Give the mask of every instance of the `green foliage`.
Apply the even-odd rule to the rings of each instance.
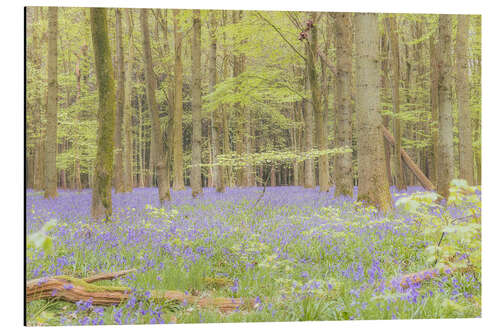
[[[53,240],[50,234],[51,230],[57,225],[57,220],[51,219],[43,225],[40,230],[31,234],[27,238],[27,246],[28,250],[33,251],[39,251],[43,250],[46,255],[51,255],[54,253],[54,249]]]
[[[425,248],[426,262],[439,268],[464,269],[469,269],[478,274],[481,270],[481,232],[480,215],[481,201],[477,193],[478,187],[469,186],[465,180],[455,179],[451,182],[449,199],[446,203],[447,207],[443,207],[436,202],[440,198],[435,192],[416,193],[399,199],[396,204],[398,208],[414,216],[418,222],[415,228],[415,232],[423,232],[433,243]],[[452,216],[449,208],[458,209],[468,215],[456,217]]]
[[[315,159],[324,155],[333,155],[351,152],[353,151],[349,148],[332,148],[334,149],[320,150],[314,149],[310,151],[306,152],[282,151],[271,151],[239,155],[235,153],[229,154],[222,154],[217,157],[217,162],[210,164],[203,164],[203,166],[213,166],[218,165],[235,167],[239,168],[250,165],[252,166],[289,164],[295,162],[300,162],[309,159]]]

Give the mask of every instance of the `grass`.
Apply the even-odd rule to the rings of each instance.
[[[334,199],[331,194],[295,187],[270,188],[256,207],[252,205],[259,194],[259,188],[229,189],[227,193],[219,194],[207,189],[200,199],[191,199],[189,190],[174,193],[172,202],[163,208],[158,207],[155,189],[136,189],[131,193],[113,195],[114,215],[111,224],[95,223],[89,221],[90,191],[79,193],[68,191],[53,201],[34,195],[27,195],[28,231],[35,231],[50,218],[58,218],[57,226],[49,233],[54,243],[54,253],[49,255],[40,250],[28,250],[27,279],[61,274],[82,277],[98,272],[137,268],[138,272],[115,281],[103,281],[96,284],[133,287],[134,297],[124,304],[103,308],[83,303],[79,305],[54,301],[35,301],[27,305],[27,325],[129,324],[221,322],[394,319],[479,317],[481,313],[480,299],[481,285],[479,273],[456,273],[427,281],[406,290],[391,287],[391,283],[400,275],[433,267],[426,260],[423,249],[436,241],[436,235],[417,231],[414,216],[398,212],[384,216],[349,199]],[[147,296],[149,290],[176,290],[211,296],[259,298],[260,302],[256,308],[227,314],[215,310],[180,304],[154,302]]]

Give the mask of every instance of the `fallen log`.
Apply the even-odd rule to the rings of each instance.
[[[409,168],[419,181],[425,189],[430,191],[435,190],[435,186],[431,182],[420,169],[417,165],[402,147],[400,153],[404,163]],[[393,146],[395,146],[395,139],[388,130],[388,129],[382,126],[382,131],[385,139]]]
[[[90,283],[88,281],[92,282],[112,279],[129,273],[136,270],[128,270],[114,273],[104,273],[85,279],[81,279],[68,276],[57,276],[32,280],[27,282],[26,293],[26,301],[29,302],[42,299],[55,299],[70,302],[87,301],[92,298],[92,305],[106,306],[119,304],[131,298],[132,292],[129,288],[120,286],[97,286]],[[253,299],[199,296],[195,296],[175,290],[168,290],[166,291],[152,291],[150,297],[156,300],[171,301],[175,301],[185,305],[195,305],[206,308],[216,308],[223,312],[228,312],[240,309],[253,309],[256,303]]]
[[[97,274],[87,278],[83,279],[86,283],[91,283],[104,280],[112,280],[125,275],[129,274],[133,272],[136,272],[136,269],[128,269],[130,270],[125,270],[116,272],[106,273],[107,272]]]

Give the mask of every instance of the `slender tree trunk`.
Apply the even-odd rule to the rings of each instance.
[[[456,88],[458,104],[458,125],[459,147],[459,162],[460,178],[465,180],[470,184],[474,184],[473,169],[472,131],[471,123],[471,119],[469,103],[469,82],[468,67],[467,63],[468,59],[468,43],[469,19],[469,15],[458,15],[456,46]]]
[[[311,20],[310,37],[307,49],[307,65],[308,77],[311,93],[312,106],[314,113],[316,140],[316,144],[319,150],[326,150],[327,148],[326,134],[323,128],[324,124],[323,110],[321,106],[321,100],[320,91],[317,72],[316,68],[318,48],[317,25],[317,12],[311,12]],[[329,188],[328,159],[327,155],[320,155],[318,163],[320,192],[328,192]]]
[[[44,189],[44,153],[43,149],[44,145],[42,123],[42,97],[41,89],[36,89],[35,102],[33,107],[34,125],[34,141],[33,174],[33,189],[39,191]],[[36,70],[36,74],[35,79],[39,82],[41,82],[41,60],[40,43],[40,34],[34,28],[32,32],[33,36],[33,64]],[[42,9],[38,7],[33,7],[34,13],[34,21],[39,23],[40,19],[39,11]]]
[[[216,11],[210,11],[210,40],[208,65],[209,85],[209,92],[212,93],[217,82],[217,70],[216,65],[217,57],[217,45],[216,32],[217,26]],[[212,110],[210,114],[209,143],[209,154],[211,157],[211,163],[216,163],[218,154],[217,129],[216,131],[217,125],[216,121],[217,115],[216,116],[217,110]],[[211,186],[215,185],[217,188],[219,180],[218,167],[214,166],[209,167],[210,185]],[[220,192],[224,192],[224,189],[220,188]]]
[[[439,157],[438,152],[438,133],[439,111],[439,105],[438,92],[439,78],[438,57],[438,53],[436,48],[435,35],[429,39],[430,55],[430,98],[432,122],[431,125],[431,158],[430,178],[433,183],[437,184],[438,160]]]
[[[97,150],[92,197],[91,215],[96,220],[103,218],[109,219],[112,213],[112,205],[111,194],[113,170],[113,160],[115,113],[115,83],[113,77],[113,72],[111,52],[108,37],[108,31],[106,17],[106,9],[102,8],[91,8],[90,12],[91,26],[99,100],[98,117]]]
[[[75,152],[74,175],[74,187],[79,193],[82,189],[81,178],[80,154],[79,147],[79,139],[78,141],[79,135],[79,131],[77,126],[75,126],[77,130],[75,137],[77,138],[73,141]],[[81,95],[81,81],[80,62],[80,58],[81,57],[77,56],[77,61],[75,67],[75,71],[77,86],[76,98],[75,102],[78,106]],[[80,112],[77,111],[76,120],[78,124],[80,120]]]
[[[304,114],[304,121],[305,125],[304,129],[305,143],[305,151],[309,152],[313,149],[314,127],[313,110],[313,106],[310,100],[303,100]],[[315,187],[314,176],[314,163],[313,159],[309,158],[304,161],[304,188],[311,188]],[[306,63],[305,78],[305,90],[308,96],[310,89],[310,81],[309,74],[307,70],[307,65]]]
[[[123,35],[122,10],[115,8],[116,25],[115,29],[116,33],[116,38],[117,79],[116,102],[116,111],[115,134],[114,141],[115,139],[114,172],[114,183],[115,193],[119,193],[124,192],[125,181],[124,172],[124,157],[123,150],[124,152],[123,135],[124,106],[125,100],[125,76],[123,44]]]
[[[447,199],[449,194],[449,186],[454,174],[453,165],[453,133],[452,112],[451,65],[450,61],[451,47],[451,15],[442,15],[439,15],[439,58],[438,62],[439,74],[439,84],[438,88],[439,104],[439,136],[438,153],[437,191],[443,198]]]
[[[358,129],[358,167],[359,173],[358,200],[376,206],[381,212],[386,212],[392,209],[392,202],[385,166],[385,160],[382,129],[382,120],[379,113],[380,109],[379,44],[377,14],[356,13],[354,18],[356,48],[358,55],[356,66],[356,81],[357,85],[356,98]]]
[[[133,13],[130,9],[126,9],[125,11],[127,19],[128,35],[128,47],[125,78],[124,107],[124,120],[123,124],[124,136],[124,176],[125,180],[124,191],[128,192],[132,191],[134,182],[133,161],[132,124],[132,103],[133,99],[132,92],[133,68],[133,64],[135,52],[133,37]]]
[[[183,69],[182,64],[182,58],[181,54],[182,50],[182,42],[183,34],[180,30],[179,21],[180,12],[177,8],[173,10],[174,20],[174,39],[175,51],[174,80],[175,88],[174,99],[173,132],[173,173],[174,175],[173,190],[177,191],[184,190],[183,169],[183,150],[182,121],[183,107],[182,90],[183,80],[182,73]]]
[[[401,124],[399,116],[400,112],[400,96],[399,91],[400,87],[400,71],[399,40],[397,19],[395,15],[391,15],[388,19],[386,27],[390,40],[391,59],[392,79],[392,99],[394,118],[394,123],[395,151],[398,152],[401,150]],[[406,186],[403,175],[403,167],[401,158],[401,154],[394,154],[395,166],[396,186],[399,191],[405,190]]]
[[[352,94],[352,85],[351,81],[352,75],[352,29],[351,18],[352,14],[346,13],[334,13],[334,19],[335,37],[334,41],[336,50],[337,61],[336,86],[336,96],[337,102],[335,139],[335,143],[338,148],[343,147],[352,149],[352,102],[351,98]],[[335,156],[335,197],[342,196],[353,197],[352,152],[343,154]]]
[[[384,30],[381,37],[381,53],[382,51],[381,60],[382,71],[381,84],[381,99],[384,103],[388,103],[387,93],[388,89],[388,65],[389,51],[388,32]],[[384,140],[384,148],[386,159],[386,169],[389,185],[389,186],[393,186],[391,167],[391,147],[387,140]],[[389,129],[389,116],[384,114],[383,119],[383,126],[387,129]],[[385,16],[386,25],[389,18]]]
[[[143,159],[145,149],[143,144],[144,140],[143,129],[143,107],[142,96],[137,96],[138,104],[139,109],[138,110],[139,121],[138,136],[138,154],[139,178],[138,180],[140,188],[145,186],[144,172],[144,157]]]
[[[156,165],[158,186],[160,204],[171,200],[167,164],[167,158],[163,143],[162,137],[163,137],[160,125],[159,112],[158,106],[156,102],[155,91],[156,80],[154,76],[151,52],[150,37],[147,16],[148,18],[148,9],[141,9],[141,25],[143,37],[143,52],[146,76],[146,93],[148,102],[148,106],[151,114],[151,119],[152,137],[151,141],[155,150],[153,152],[155,167]]]
[[[193,29],[192,52],[192,105],[192,121],[193,125],[192,144],[192,163],[190,183],[192,190],[192,196],[195,197],[201,193],[202,193],[201,174],[201,121],[201,33],[200,10],[193,10]]]
[[[47,125],[45,151],[45,187],[44,198],[53,198],[57,197],[57,173],[56,166],[57,144],[57,113],[58,105],[57,97],[58,93],[57,80],[57,49],[58,27],[58,7],[49,7],[48,12],[48,54],[47,63],[48,67],[47,76],[48,83],[47,94]]]

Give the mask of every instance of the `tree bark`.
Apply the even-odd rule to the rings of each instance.
[[[201,33],[200,10],[193,10],[193,29],[192,52],[192,121],[193,125],[192,144],[192,162],[190,183],[192,191],[192,196],[195,197],[202,193],[201,174],[201,121]]]
[[[399,117],[400,109],[400,96],[399,91],[400,81],[399,50],[398,29],[397,20],[395,15],[391,15],[386,22],[386,29],[390,38],[391,61],[392,77],[392,99],[394,118],[394,123],[395,151],[398,152],[401,150],[401,122]],[[406,185],[404,181],[401,154],[394,154],[395,162],[395,170],[396,186],[399,191],[406,190]]]
[[[143,37],[143,52],[146,76],[146,93],[148,102],[148,106],[151,114],[152,141],[155,151],[153,151],[154,161],[157,173],[159,197],[160,204],[171,199],[170,193],[169,178],[166,159],[168,159],[163,145],[162,138],[163,137],[160,125],[159,112],[158,106],[156,102],[155,91],[156,80],[154,76],[152,61],[150,39],[147,16],[148,18],[148,9],[141,9],[141,25]]]
[[[124,191],[128,192],[132,191],[134,182],[133,179],[134,172],[133,171],[133,154],[132,131],[132,104],[133,100],[132,91],[133,69],[133,64],[135,53],[133,34],[133,12],[129,9],[125,9],[126,20],[128,29],[128,48],[126,64],[124,100],[124,120],[123,124],[124,136]]]
[[[173,130],[173,172],[174,176],[173,187],[173,191],[185,190],[183,176],[183,146],[182,125],[183,103],[182,93],[183,79],[182,75],[183,68],[181,51],[182,53],[182,42],[183,34],[180,30],[179,22],[180,12],[178,9],[173,9],[174,31],[174,51],[175,55],[174,74],[174,82],[175,86],[174,99]]]
[[[351,81],[352,75],[352,29],[351,18],[352,14],[346,13],[334,13],[334,19],[335,37],[334,41],[336,50],[337,64],[335,75],[336,79],[336,120],[335,143],[338,148],[343,147],[352,148],[352,85]],[[334,174],[335,180],[335,197],[344,196],[353,197],[352,151],[347,153],[335,156],[335,170]]]
[[[115,193],[120,193],[124,192],[124,185],[125,181],[124,176],[124,157],[123,150],[124,152],[123,135],[124,106],[125,100],[125,73],[123,47],[123,35],[122,12],[118,7],[115,11],[116,23],[115,30],[116,34],[115,39],[116,39],[117,79],[116,102],[116,115],[114,145],[115,145],[114,164],[114,183]]]
[[[452,111],[451,66],[450,62],[451,48],[451,15],[440,14],[439,17],[439,58],[438,62],[439,74],[438,88],[439,104],[439,122],[438,167],[437,192],[446,200],[449,195],[449,189],[450,183],[454,175],[453,164],[453,134]]]
[[[48,7],[48,53],[47,64],[48,68],[47,75],[48,84],[47,93],[47,116],[45,152],[45,187],[44,198],[53,198],[57,197],[57,173],[56,166],[57,144],[57,114],[58,104],[57,97],[58,93],[57,72],[57,53],[58,25],[58,7]]]
[[[433,36],[429,38],[430,58],[430,101],[432,121],[431,124],[431,158],[430,177],[431,181],[435,183],[437,182],[438,162],[438,136],[439,108],[438,92],[439,78],[438,57],[438,53],[436,49],[436,44],[435,40],[437,36]]]
[[[459,148],[459,177],[466,180],[470,184],[474,184],[473,169],[472,130],[469,102],[469,78],[467,60],[468,62],[468,45],[469,15],[458,15],[456,46],[455,57],[456,55],[456,89],[458,104],[458,126]]]
[[[318,58],[317,16],[317,12],[311,12],[311,23],[309,43],[307,49],[307,67],[311,93],[312,106],[314,111],[315,128],[316,138],[316,145],[320,151],[328,149],[327,148],[326,132],[324,128],[324,114],[323,109],[321,106],[321,98],[316,65]],[[320,192],[329,192],[329,180],[328,159],[328,155],[321,155],[318,160],[319,178],[318,176],[319,182]]]
[[[310,100],[303,100],[304,114],[304,121],[305,125],[304,129],[305,143],[305,151],[310,152],[313,148],[314,119],[313,118],[313,106]],[[315,187],[314,176],[314,163],[313,159],[309,158],[304,161],[304,188],[311,188]],[[307,65],[306,63],[305,78],[305,90],[307,94],[310,90],[310,81],[309,74],[307,70]]]
[[[62,300],[75,303],[79,301],[87,301],[91,298],[93,306],[106,306],[117,305],[125,301],[131,297],[133,291],[128,288],[120,286],[99,286],[91,284],[92,282],[113,279],[119,276],[124,275],[133,270],[113,273],[104,273],[84,279],[80,279],[67,276],[56,276],[28,281],[26,287],[26,301],[29,302],[42,299],[51,300]],[[203,297],[190,295],[180,291],[172,290],[165,291],[151,291],[151,299],[159,301],[174,301],[180,303],[195,305],[205,308],[215,308],[223,312],[228,312],[240,309],[252,309],[256,306],[256,301],[252,299],[216,297]]]
[[[109,219],[112,213],[112,204],[111,193],[113,170],[113,159],[115,115],[115,83],[113,77],[113,72],[111,52],[108,37],[108,33],[106,17],[106,9],[102,8],[91,8],[90,13],[92,38],[94,53],[99,101],[97,116],[98,121],[97,148],[92,197],[91,215],[96,220],[103,218]]]
[[[381,64],[382,68],[381,81],[381,99],[383,103],[388,103],[387,93],[388,87],[388,75],[389,71],[388,67],[389,53],[389,47],[388,34],[386,30],[383,30],[381,38]],[[384,148],[386,159],[386,170],[389,183],[389,187],[393,185],[392,173],[391,168],[391,147],[389,143],[386,139],[384,142]],[[388,129],[389,127],[389,115],[383,115],[383,126]],[[389,17],[385,17],[384,20],[387,21]]]
[[[392,201],[386,172],[381,117],[379,113],[380,107],[379,50],[379,45],[377,14],[356,13],[354,18],[356,48],[358,55],[356,66],[356,81],[357,85],[356,98],[358,129],[358,164],[359,173],[358,200],[377,207],[381,212],[386,212],[392,209]]]

